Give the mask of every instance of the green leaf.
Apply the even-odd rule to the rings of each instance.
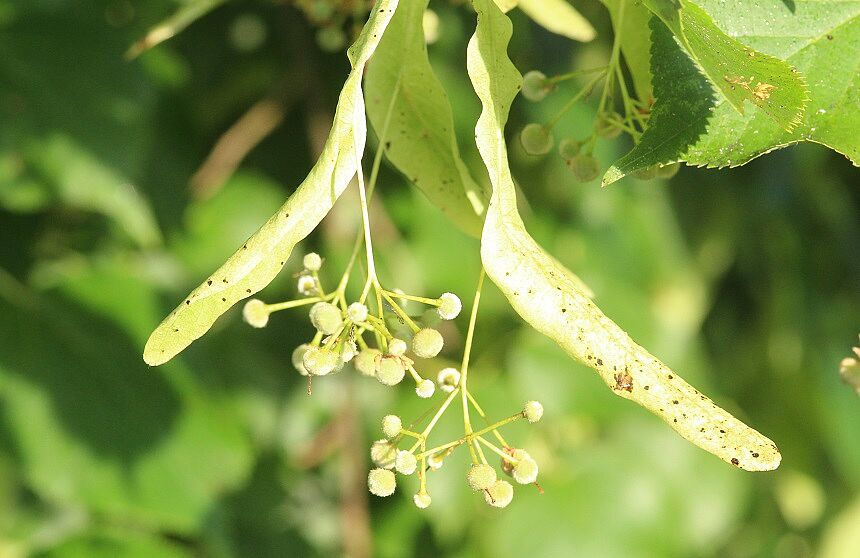
[[[148,31],[145,36],[130,47],[126,54],[126,58],[134,58],[149,49],[173,37],[197,20],[225,2],[227,0],[187,0],[177,10],[174,14]]]
[[[591,41],[596,35],[595,30],[587,20],[565,0],[519,0],[518,7],[535,22],[551,32],[582,42]]]
[[[682,0],[678,3],[671,0],[646,0],[646,4],[666,23],[712,83],[741,114],[745,113],[744,101],[751,102],[785,129],[790,130],[799,125],[808,97],[807,88],[803,77],[787,63],[776,57],[765,54],[745,45],[723,32],[714,22],[710,15],[693,2]]]
[[[355,175],[358,158],[364,149],[366,129],[361,81],[365,65],[377,46],[397,6],[398,0],[382,0],[375,5],[360,36],[348,51],[352,69],[341,92],[332,128],[319,159],[307,177],[282,207],[213,274],[190,294],[152,333],[144,348],[144,360],[153,367],[166,362],[208,331],[217,318],[237,302],[259,291],[269,284],[285,264],[297,242],[305,238],[320,222]]]
[[[454,130],[452,111],[448,96],[430,65],[423,33],[422,20],[429,0],[416,0],[400,7],[391,22],[367,70],[365,87],[368,117],[380,140],[388,160],[413,183],[462,230],[475,237],[479,237],[482,221],[480,217],[486,208],[486,197],[469,173],[460,156]]]
[[[517,209],[516,192],[508,163],[503,131],[511,103],[521,86],[521,78],[505,52],[512,31],[510,21],[488,0],[472,0],[478,14],[477,29],[468,46],[468,72],[484,107],[475,130],[478,148],[488,170],[494,190],[482,235],[481,257],[487,273],[500,289],[514,308],[530,325],[556,342],[571,356],[594,368],[614,393],[638,403],[664,420],[686,439],[739,468],[755,471],[776,469],[782,456],[770,440],[737,419],[691,386],[635,342],[617,325],[602,313],[570,277],[571,273],[539,247],[525,229]]]
[[[773,150],[803,141],[823,144],[845,155],[856,165],[860,165],[860,142],[856,131],[860,125],[856,108],[860,103],[860,5],[852,3],[797,1],[793,14],[780,0],[770,0],[756,4],[756,17],[731,25],[733,10],[741,7],[733,3],[715,14],[722,16],[720,22],[729,32],[756,48],[782,57],[806,75],[809,82],[810,101],[801,124],[790,133],[766,116],[755,111],[741,116],[726,103],[717,104],[706,111],[704,100],[695,100],[692,96],[696,90],[704,91],[709,86],[690,60],[685,58],[678,45],[666,38],[661,25],[653,29],[652,59],[656,102],[649,124],[638,145],[609,169],[604,177],[605,186],[632,172],[655,165],[681,161],[700,166],[715,167],[738,166]],[[670,70],[672,62],[680,66]]]

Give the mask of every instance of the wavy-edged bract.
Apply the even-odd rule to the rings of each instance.
[[[489,0],[472,0],[478,15],[477,29],[468,46],[468,72],[484,107],[476,128],[476,141],[494,188],[482,235],[481,257],[487,273],[517,311],[530,325],[556,342],[571,356],[594,368],[614,393],[638,403],[664,420],[683,437],[727,462],[749,471],[773,470],[778,466],[782,456],[773,442],[737,419],[690,385],[636,343],[616,324],[602,313],[565,269],[533,240],[526,230],[517,210],[515,190],[509,167],[503,131],[511,103],[521,86],[521,77],[505,53],[511,34],[510,20]]]
[[[322,220],[356,173],[357,153],[363,153],[366,137],[366,128],[361,81],[365,65],[373,53],[396,9],[399,0],[378,0],[362,32],[348,52],[352,68],[340,95],[332,128],[319,159],[307,177],[281,208],[238,250],[214,273],[182,301],[151,334],[144,349],[144,361],[153,366],[165,363],[209,330],[217,318],[237,302],[259,291],[269,284],[286,262],[296,244],[307,236]]]

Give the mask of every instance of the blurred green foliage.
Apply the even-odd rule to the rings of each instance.
[[[670,182],[625,180],[606,189],[574,183],[559,157],[530,158],[511,140],[513,170],[522,187],[524,218],[537,239],[593,288],[603,309],[645,346],[781,445],[783,464],[774,474],[741,473],[682,440],[647,412],[610,394],[596,376],[519,321],[492,287],[482,307],[471,378],[490,416],[507,416],[529,398],[540,398],[548,411],[539,426],[516,425],[510,435],[540,460],[545,494],[521,488],[507,510],[490,509],[462,482],[467,458],[459,454],[431,477],[432,507],[417,511],[407,489],[384,501],[365,496],[361,485],[379,419],[390,410],[412,419],[425,410],[409,389],[393,390],[347,373],[318,380],[311,398],[288,361],[292,349],[311,333],[301,310],[277,315],[265,330],[251,331],[232,310],[200,341],[169,365],[150,369],[139,358],[147,334],[187,291],[215,268],[276,209],[309,170],[349,66],[343,53],[323,53],[304,15],[288,4],[228,2],[133,62],[123,58],[128,48],[177,8],[173,1],[0,0],[0,557],[333,556],[363,536],[362,506],[369,504],[372,556],[587,556],[854,557],[860,555],[860,399],[838,380],[838,363],[855,344],[860,313],[860,174],[843,157],[811,144],[774,153],[736,170],[710,171],[685,168]],[[396,173],[383,168],[375,217],[383,280],[412,292],[459,292],[468,303],[479,266],[477,241],[461,233]],[[453,103],[455,126],[467,165],[480,169],[472,135],[479,108],[464,71],[465,45],[474,17],[461,7],[436,1],[440,35],[429,56]],[[511,56],[522,71],[537,68],[550,75],[606,59],[609,17],[597,2],[576,4],[598,29],[599,39],[584,46],[546,33],[515,12]],[[223,183],[194,189],[192,178],[221,135],[262,98],[281,106],[282,118]],[[356,198],[348,192],[305,247],[326,255],[325,279],[336,281],[358,223]],[[540,105],[516,101],[509,130],[552,115],[566,99],[558,93]],[[595,106],[586,103],[559,124],[558,135],[581,136],[590,125]],[[269,301],[293,296],[295,259],[263,295]],[[604,140],[596,152],[605,165],[629,146]],[[454,360],[464,335],[462,318],[446,332]],[[351,435],[326,436],[332,425],[352,424]]]

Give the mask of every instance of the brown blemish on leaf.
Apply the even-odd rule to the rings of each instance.
[[[630,392],[634,391],[633,390],[633,379],[631,375],[625,371],[626,372],[617,373],[614,375],[615,383],[614,389],[618,390],[622,390]]]

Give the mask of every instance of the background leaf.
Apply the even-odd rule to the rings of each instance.
[[[565,0],[519,0],[517,4],[519,8],[535,22],[552,32],[578,41],[585,42],[593,40],[596,33],[594,29],[585,17],[584,17]]]
[[[365,86],[368,117],[377,134],[387,159],[415,185],[447,216],[464,231],[474,236],[479,235],[487,197],[473,179],[460,156],[454,131],[453,118],[448,96],[435,74],[428,59],[422,24],[427,1],[414,1],[401,7],[394,16],[368,67]]]

